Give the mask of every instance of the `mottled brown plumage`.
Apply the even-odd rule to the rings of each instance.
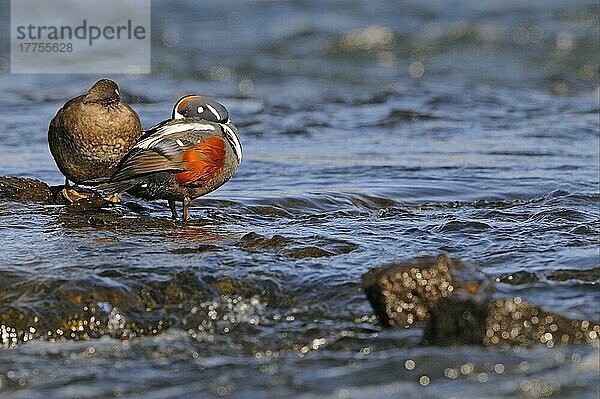
[[[102,79],[95,83],[86,94],[73,98],[62,107],[51,121],[48,132],[49,147],[59,169],[66,178],[67,185],[69,180],[79,184],[86,184],[93,185],[110,178],[119,162],[133,145],[142,132],[141,124],[138,116],[132,108],[120,99],[117,84],[109,79]]]

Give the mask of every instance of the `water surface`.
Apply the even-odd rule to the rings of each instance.
[[[124,204],[100,211],[78,212],[67,207],[0,202],[0,324],[4,325],[0,364],[0,394],[6,398],[97,397],[189,398],[214,396],[328,398],[433,397],[598,397],[598,348],[586,346],[508,350],[419,346],[421,328],[385,330],[379,326],[360,286],[360,276],[374,266],[442,251],[477,264],[499,282],[500,293],[520,297],[570,317],[598,320],[599,147],[598,116],[598,6],[592,2],[391,2],[229,2],[202,7],[186,2],[154,4],[153,13],[153,76],[113,76],[147,128],[168,116],[174,100],[189,92],[201,92],[223,101],[239,128],[244,147],[244,160],[231,181],[217,191],[193,202],[191,223],[172,223],[166,205],[126,198]],[[99,77],[83,75],[14,75],[0,74],[0,175],[32,177],[57,185],[63,181],[49,153],[46,138],[48,122],[65,100],[86,90]],[[27,326],[20,334],[7,328]]]

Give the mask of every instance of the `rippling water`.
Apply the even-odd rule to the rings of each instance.
[[[100,211],[78,211],[69,207],[0,202],[0,324],[4,325],[0,364],[0,396],[14,398],[85,397],[165,398],[206,396],[368,398],[391,397],[598,397],[598,348],[586,346],[508,350],[419,346],[421,328],[385,330],[378,325],[359,283],[361,274],[387,262],[443,251],[477,263],[498,282],[499,293],[521,297],[569,317],[599,320],[598,257],[599,209],[598,6],[592,2],[391,2],[229,2],[200,7],[191,2],[154,4],[153,13],[153,76],[114,76],[146,127],[168,117],[173,101],[186,92],[205,92],[226,104],[242,136],[245,158],[233,179],[215,193],[194,201],[189,225],[171,222],[166,205],[127,198],[123,204]],[[63,181],[46,147],[47,124],[63,102],[87,89],[97,76],[14,75],[0,74],[0,175],[29,176],[57,185]]]

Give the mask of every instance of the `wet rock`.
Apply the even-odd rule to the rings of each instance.
[[[575,280],[585,282],[595,282],[600,281],[600,267],[594,267],[596,268],[580,270],[561,269],[549,272],[542,275],[525,271],[519,271],[512,273],[502,275],[496,278],[496,282],[514,285],[530,284],[538,282],[544,278],[553,281],[562,281]]]
[[[388,116],[377,123],[376,126],[383,127],[391,127],[404,122],[412,122],[422,120],[433,120],[438,119],[436,116],[416,111],[401,109],[395,109],[390,112]]]
[[[238,241],[237,246],[248,251],[259,252],[272,251],[290,256],[296,259],[328,257],[348,253],[354,251],[359,245],[347,241],[318,236],[308,237],[300,239],[290,239],[277,234],[270,238],[252,232],[246,234]]]
[[[289,217],[293,217],[293,214],[286,210],[280,207],[273,206],[267,205],[262,206],[258,205],[249,207],[251,211],[261,216],[276,217],[284,218]]]
[[[147,232],[154,229],[164,230],[166,232],[172,231],[174,227],[178,226],[177,222],[170,219],[158,218],[137,214],[124,213],[119,212],[100,210],[96,210],[92,213],[83,211],[83,209],[79,209],[77,205],[72,205],[67,207],[67,211],[59,216],[59,220],[65,227],[73,229],[86,228],[91,226],[102,229],[126,229],[129,233],[142,232]]]
[[[525,271],[518,271],[516,272],[502,275],[496,278],[496,282],[498,282],[513,285],[529,284],[539,282],[539,277],[534,273],[529,272]]]
[[[562,269],[554,271],[548,274],[546,278],[550,280],[557,281],[577,280],[581,281],[590,282],[600,281],[600,267],[594,267],[596,268],[581,270],[568,270]]]
[[[15,177],[0,177],[0,200],[11,200],[25,202],[32,202],[49,205],[69,205],[69,210],[74,211],[86,211],[92,209],[100,208],[111,203],[117,203],[119,199],[115,195],[104,197],[94,190],[80,187],[67,187],[63,185],[55,186],[49,186],[45,183],[35,179]]]
[[[357,206],[372,210],[379,210],[383,207],[391,207],[396,206],[396,202],[394,200],[386,198],[367,195],[361,195],[359,196],[351,196],[349,199]]]
[[[308,246],[289,251],[289,255],[295,259],[312,258],[329,257],[337,255],[332,252],[323,249],[316,246]]]
[[[446,223],[436,228],[436,231],[444,233],[463,232],[463,233],[470,232],[475,232],[488,229],[492,227],[485,223],[480,222],[476,221],[462,221],[454,220]]]
[[[596,321],[576,320],[547,311],[536,305],[527,303],[520,298],[495,298],[491,296],[493,289],[490,280],[474,266],[442,255],[435,257],[425,257],[406,262],[397,263],[374,269],[363,275],[363,286],[370,302],[383,326],[408,326],[418,321],[425,321],[422,344],[443,346],[462,345],[472,345],[529,348],[542,343],[549,347],[562,344],[598,343],[600,336],[600,323]],[[558,271],[546,277],[558,280],[576,278],[589,281],[597,277],[597,268],[577,273]],[[538,281],[537,275],[526,272],[522,272],[500,277],[496,280],[519,285]]]
[[[251,232],[244,235],[239,241],[238,246],[245,249],[252,249],[273,248],[277,249],[282,247],[290,241],[280,235],[276,235],[271,238],[268,238],[253,232]]]
[[[417,258],[411,261],[395,263],[371,270],[363,275],[362,281],[367,297],[380,321],[385,326],[409,326],[416,322],[427,320],[431,309],[441,300],[447,298],[456,291],[461,291],[479,295],[484,295],[488,292],[491,285],[489,279],[478,269],[473,265],[464,263],[457,259],[451,259],[444,254],[437,257],[432,256]]]
[[[586,320],[575,320],[543,310],[538,306],[525,302],[521,298],[482,300],[478,300],[471,295],[457,294],[436,303],[425,326],[423,340],[423,344],[444,346],[459,345],[473,345],[528,348],[544,343],[547,347],[563,344],[597,343],[600,336],[600,323]]]
[[[221,248],[216,245],[212,244],[202,244],[195,247],[191,247],[179,248],[169,251],[174,254],[178,254],[182,255],[193,254],[209,252],[216,252],[221,251]]]
[[[157,285],[156,290],[162,293],[162,300],[165,308],[170,310],[173,307],[180,309],[184,307],[189,308],[195,304],[215,295],[215,291],[210,285],[203,281],[192,271],[184,271],[174,275],[166,285],[162,284]]]
[[[407,209],[402,208],[398,207],[386,207],[388,208],[383,208],[379,210],[377,214],[377,218],[381,219],[398,218],[414,218],[418,216]]]
[[[4,176],[0,178],[0,200],[8,200],[24,202],[32,202],[44,204],[54,204],[53,195],[49,186],[45,183],[35,179],[15,177],[8,177]]]
[[[49,187],[53,193],[54,203],[61,205],[70,205],[70,210],[77,211],[85,211],[96,208],[100,208],[111,203],[119,203],[118,195],[114,194],[106,197],[91,189],[79,187],[69,187],[62,185]]]
[[[84,340],[108,335],[121,339],[156,334],[169,326],[165,319],[161,309],[157,309],[156,294],[145,287],[118,285],[113,282],[106,284],[99,280],[74,282],[67,281],[38,281],[29,283],[26,287],[18,287],[22,292],[14,298],[11,291],[0,291],[0,346],[11,347],[35,339],[57,340],[61,339]]]

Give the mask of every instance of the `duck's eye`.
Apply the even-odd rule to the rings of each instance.
[[[201,106],[200,105],[197,109],[198,114],[202,114],[204,112],[204,108]]]

